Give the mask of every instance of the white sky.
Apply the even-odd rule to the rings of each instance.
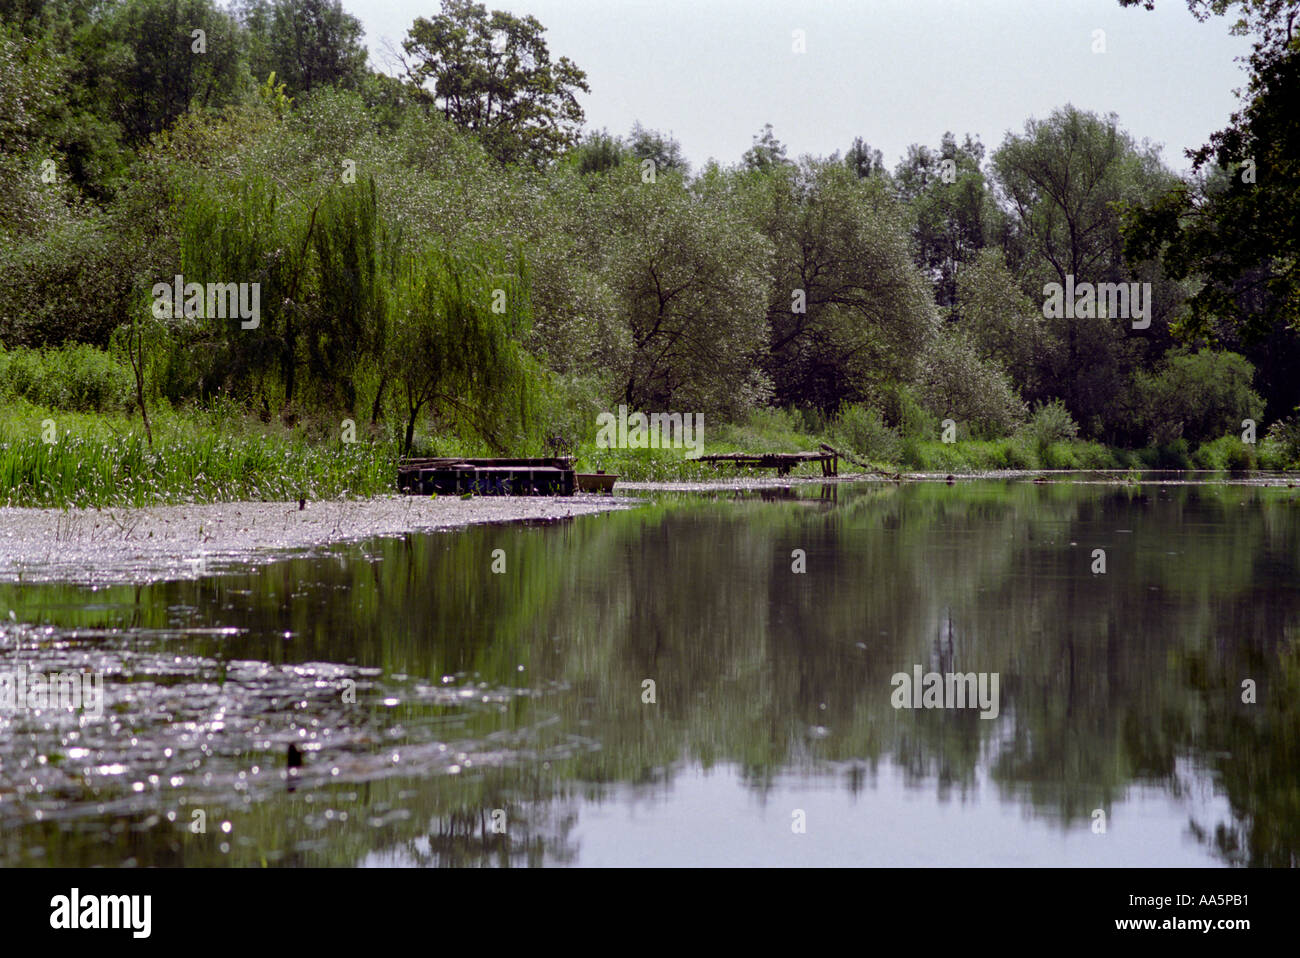
[[[634,121],[675,135],[696,170],[710,156],[728,164],[738,161],[764,123],[770,122],[792,156],[844,151],[858,135],[880,150],[891,170],[911,142],[937,145],[944,130],[978,134],[990,151],[1031,116],[1042,117],[1067,102],[1099,112],[1115,112],[1130,134],[1164,145],[1163,158],[1177,171],[1189,166],[1181,151],[1201,145],[1226,123],[1247,76],[1234,58],[1249,52],[1249,38],[1230,37],[1228,17],[1196,22],[1183,0],[1157,0],[1156,11],[1121,8],[1116,0],[481,0],[489,8],[534,15],[544,26],[552,57],[567,56],[587,72],[591,93],[582,97],[588,127],[625,135]],[[384,38],[397,48],[415,18],[438,13],[438,0],[344,0],[344,7],[363,22],[373,65],[385,69]],[[805,30],[807,53],[792,53],[792,31]],[[1106,53],[1092,53],[1093,30],[1105,30]]]

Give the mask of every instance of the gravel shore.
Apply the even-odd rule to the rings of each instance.
[[[0,582],[59,580],[78,583],[142,582],[201,576],[228,566],[283,558],[286,554],[339,542],[456,528],[473,524],[518,521],[551,521],[631,507],[636,501],[607,496],[434,498],[396,495],[367,500],[307,502],[302,510],[297,502],[245,502],[136,508],[71,509],[0,508]]]
[[[226,568],[269,561],[333,543],[457,528],[473,524],[521,521],[551,521],[633,507],[643,500],[619,496],[434,498],[392,495],[372,499],[307,502],[303,510],[294,502],[242,502],[196,505],[68,510],[0,507],[0,582],[65,581],[75,583],[141,582],[196,577]],[[618,490],[628,492],[703,493],[729,491],[754,491],[841,482],[888,481],[879,475],[843,474],[830,480],[819,477],[753,477],[684,482],[619,482]],[[937,482],[980,479],[1116,484],[1130,484],[1129,473],[1035,470],[952,476],[936,473],[903,474],[902,482]],[[1221,474],[1145,473],[1144,482],[1166,485],[1201,484],[1296,485],[1296,477],[1260,473],[1246,478],[1224,478]]]

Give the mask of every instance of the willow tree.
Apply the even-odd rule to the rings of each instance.
[[[352,412],[356,399],[355,373],[359,364],[368,359],[379,360],[379,382],[370,419],[376,421],[389,376],[389,365],[382,362],[387,340],[387,301],[397,261],[400,238],[382,219],[378,207],[376,184],[372,178],[365,185],[337,186],[321,201],[312,238],[316,255],[318,289],[304,327],[309,374],[319,391]]]
[[[195,188],[185,197],[181,234],[182,274],[186,283],[258,284],[260,311],[255,327],[236,319],[189,315],[190,344],[209,348],[205,373],[231,387],[279,370],[285,404],[294,400],[301,337],[308,322],[307,291],[314,275],[312,241],[320,204],[290,194],[286,201],[281,189],[264,177],[254,175],[238,183],[209,183]]]
[[[487,440],[495,449],[505,450],[504,429],[513,421],[521,423],[526,419],[527,358],[519,342],[531,319],[526,272],[521,256],[511,261],[482,249],[463,252],[430,249],[405,256],[390,294],[388,364],[401,395],[406,423],[402,452],[411,453],[415,428],[422,413],[434,413],[444,424],[469,429]]]

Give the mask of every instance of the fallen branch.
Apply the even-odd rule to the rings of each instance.
[[[868,472],[894,481],[901,481],[902,477],[900,473],[892,473],[878,468],[864,461],[849,453],[838,450],[823,441],[819,447],[864,469]]]

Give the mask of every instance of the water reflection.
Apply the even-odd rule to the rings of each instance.
[[[1086,863],[1294,865],[1300,833],[1300,653],[1297,649],[1297,523],[1294,490],[1242,487],[980,484],[839,485],[747,494],[665,496],[642,509],[549,526],[493,526],[340,548],[238,574],[136,587],[0,586],[0,609],[17,615],[0,633],[0,669],[103,670],[107,705],[101,718],[47,712],[0,714],[0,862],[7,864],[315,864],[514,865],[619,863],[800,864]],[[890,676],[917,666],[936,671],[1000,673],[1000,713],[990,722],[973,710],[894,710]],[[1107,573],[1092,574],[1094,549],[1106,550]],[[791,831],[794,809],[807,814],[807,834]],[[507,573],[492,574],[495,549],[505,550]],[[1242,703],[1244,681],[1255,682],[1257,703]]]

